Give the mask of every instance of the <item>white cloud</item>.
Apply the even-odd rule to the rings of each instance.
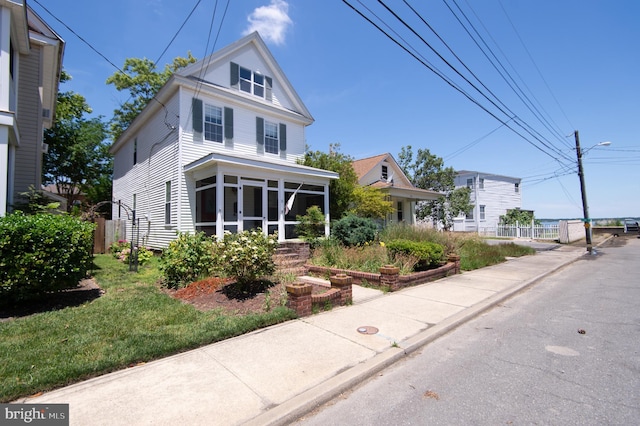
[[[287,2],[283,0],[271,0],[269,5],[256,8],[247,18],[249,25],[242,35],[247,35],[257,30],[261,37],[267,42],[272,42],[277,45],[285,43],[285,34],[289,26],[293,24],[292,20],[288,17],[288,10],[289,6]]]

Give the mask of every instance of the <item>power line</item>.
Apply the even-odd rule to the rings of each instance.
[[[343,2],[397,45],[408,53],[417,60],[424,66],[442,79],[448,84],[508,128],[537,149],[560,163],[560,160],[530,140],[511,126],[504,120],[499,117],[475,99],[468,93],[456,84],[449,78],[436,70],[426,61],[418,57],[418,54],[411,51],[406,46],[401,43],[363,13],[347,1],[343,0]],[[564,154],[549,146],[534,135],[531,135],[550,150],[555,151],[556,155],[569,159]],[[508,115],[481,91],[465,78],[466,81],[471,85],[505,115]],[[400,17],[396,18],[415,34],[428,46],[433,50],[435,50],[407,24]],[[443,59],[452,68],[460,75],[462,75],[449,63]],[[379,0],[392,14],[393,12]],[[509,119],[515,119],[512,115]],[[380,18],[376,16],[380,21]],[[520,127],[520,124],[516,122]]]

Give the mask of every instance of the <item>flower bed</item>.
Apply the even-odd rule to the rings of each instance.
[[[383,273],[371,273],[358,271],[324,267],[308,264],[304,265],[308,272],[324,276],[330,275],[345,274],[353,278],[353,284],[361,284],[366,281],[370,285],[377,287],[389,286],[392,291],[407,287],[432,281],[460,272],[460,260],[458,256],[450,256],[448,262],[442,266],[430,270],[401,275],[396,271],[389,274],[385,272],[383,279]],[[383,270],[393,268],[380,268]]]

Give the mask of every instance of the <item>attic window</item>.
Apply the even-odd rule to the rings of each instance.
[[[264,98],[265,88],[265,77],[258,73],[252,71],[243,67],[240,67],[240,90],[254,95],[259,97]]]
[[[230,65],[230,75],[231,79],[230,84],[231,87],[239,90],[270,101],[272,100],[272,90],[273,82],[272,78],[258,72],[242,67],[235,63],[231,62]]]
[[[382,169],[381,174],[381,178],[386,181],[388,178],[388,167],[384,165],[380,168]]]

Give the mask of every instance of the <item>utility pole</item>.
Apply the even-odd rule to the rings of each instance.
[[[589,217],[587,200],[583,167],[582,162],[582,153],[579,140],[579,134],[577,130],[574,133],[576,146],[578,169],[578,173],[580,181],[581,192],[583,208],[584,222],[585,231],[586,239],[586,248],[590,255],[592,252],[591,225],[591,221]]]

